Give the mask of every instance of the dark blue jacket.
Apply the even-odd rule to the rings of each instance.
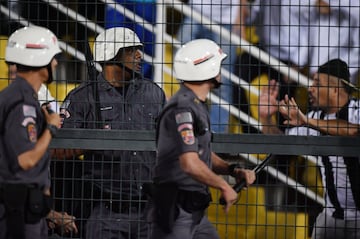
[[[130,82],[127,87],[118,89],[109,84],[104,78],[101,73],[97,79],[97,91],[98,97],[94,96],[94,85],[90,83],[86,83],[78,87],[68,94],[61,108],[61,112],[64,116],[63,128],[86,128],[90,129],[99,128],[108,130],[112,129],[121,130],[154,130],[156,125],[156,120],[160,113],[165,103],[165,95],[161,88],[151,81],[142,79],[135,79]],[[98,188],[107,193],[122,195],[123,196],[141,196],[142,183],[151,181],[155,159],[155,152],[121,151],[111,151],[94,151],[85,153],[86,167],[86,173]],[[100,119],[96,119],[96,111],[100,112]],[[97,97],[100,101],[98,104],[94,104]],[[97,120],[101,120],[101,123],[96,123]]]

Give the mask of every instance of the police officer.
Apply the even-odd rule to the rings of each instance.
[[[231,175],[238,179],[244,178],[248,186],[255,181],[255,172],[239,168],[224,161],[211,150],[211,135],[208,110],[206,103],[208,93],[221,85],[220,76],[221,63],[227,55],[213,41],[206,39],[197,39],[187,43],[175,54],[174,69],[177,77],[182,83],[180,90],[170,99],[163,111],[158,124],[157,149],[158,153],[154,179],[155,187],[153,199],[155,207],[155,222],[153,229],[152,238],[157,239],[169,238],[173,239],[192,238],[219,238],[215,229],[203,214],[211,200],[209,186],[219,190],[226,203],[224,209],[227,214],[231,205],[237,201],[237,194],[229,184],[218,174]]]
[[[51,230],[55,229],[63,231],[67,233],[71,232],[78,233],[77,227],[74,221],[76,217],[69,215],[65,212],[59,212],[51,209],[47,216],[48,225]],[[45,84],[43,83],[40,88],[38,92],[38,100],[40,105],[46,104],[46,108],[53,111],[58,112],[57,107],[57,103]],[[9,79],[11,82],[15,80],[17,75],[16,64],[8,64],[9,74]]]
[[[93,128],[108,130],[155,130],[155,121],[165,103],[165,95],[161,88],[151,81],[140,77],[142,55],[141,51],[142,45],[137,35],[129,28],[116,27],[108,29],[97,36],[94,45],[94,60],[102,65],[102,73],[97,76],[96,82],[86,82],[68,94],[60,110],[65,117],[63,123],[64,128]],[[84,156],[86,179],[92,184],[90,191],[94,194],[89,196],[96,201],[86,225],[86,238],[147,238],[148,232],[147,224],[143,221],[146,215],[144,208],[146,199],[142,184],[152,181],[152,173],[156,157],[155,152],[119,151],[86,151]]]
[[[13,33],[9,38],[6,49],[5,59],[8,64],[16,64],[17,70],[17,79],[0,93],[0,137],[1,141],[0,154],[0,238],[21,238],[47,238],[48,229],[45,218],[50,210],[49,193],[50,184],[49,171],[50,158],[48,147],[60,124],[60,115],[53,113],[48,113],[46,109],[40,107],[37,96],[38,91],[43,83],[51,83],[57,62],[54,56],[61,52],[56,36],[46,28],[35,26],[21,28]]]

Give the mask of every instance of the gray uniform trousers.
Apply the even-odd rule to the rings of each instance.
[[[151,239],[210,239],[220,239],[220,238],[215,228],[209,221],[206,216],[203,216],[199,224],[193,226],[193,219],[192,214],[185,211],[179,206],[179,215],[174,225],[172,232],[169,234],[164,233],[154,222],[152,225],[152,235]]]
[[[114,238],[121,239],[148,239],[149,237],[150,228],[149,224],[146,219],[147,209],[144,209],[141,213],[137,208],[133,208],[127,213],[117,213],[113,212],[102,203],[94,208],[86,224],[86,239],[110,239]]]

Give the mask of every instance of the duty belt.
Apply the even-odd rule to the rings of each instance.
[[[146,205],[147,200],[136,198],[133,200],[121,200],[123,201],[113,200],[105,201],[104,203],[105,207],[115,213],[129,213],[132,209],[140,211],[143,211]]]

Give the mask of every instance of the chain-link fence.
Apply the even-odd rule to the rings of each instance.
[[[49,28],[58,38],[63,53],[56,58],[58,62],[55,82],[49,86],[44,100],[55,99],[58,112],[67,105],[65,98],[70,91],[82,84],[91,84],[95,79],[88,74],[86,58],[87,44],[92,48],[96,36],[106,29],[117,26],[127,27],[135,31],[143,45],[143,58],[140,76],[154,82],[163,89],[167,98],[172,97],[180,85],[172,68],[173,56],[182,44],[197,38],[210,38],[219,44],[228,56],[221,69],[222,83],[221,90],[214,91],[208,96],[214,150],[225,159],[252,168],[270,154],[274,157],[267,166],[257,174],[257,183],[240,193],[239,201],[226,216],[218,202],[219,192],[212,190],[212,202],[206,214],[216,227],[221,238],[310,238],[318,215],[324,210],[331,220],[337,220],[338,228],[324,223],[325,238],[338,233],[350,238],[359,238],[360,201],[358,137],[359,111],[358,92],[360,45],[360,4],[354,1],[187,1],[166,0],[160,1],[63,1],[47,0],[41,1],[1,0],[0,55],[0,83],[2,89],[9,84],[9,69],[5,61],[5,51],[8,38],[15,30],[23,26],[38,25]],[[114,210],[130,213],[128,217],[118,219],[128,221],[132,231],[140,231],[140,224],[146,224],[146,220],[130,217],[131,208],[136,207],[142,211],[147,199],[136,197],[137,193],[128,189],[127,184],[136,184],[135,188],[143,188],[142,176],[150,173],[153,164],[142,160],[142,153],[155,154],[155,121],[123,119],[110,123],[115,116],[107,113],[103,100],[93,96],[93,100],[85,97],[81,100],[101,107],[101,122],[82,122],[82,129],[62,129],[52,142],[51,149],[87,150],[74,157],[54,156],[51,166],[52,190],[55,209],[76,215],[79,234],[63,233],[60,227],[50,232],[63,237],[84,238],[90,211],[100,202]],[[138,111],[133,116],[151,115],[153,105],[140,98],[132,102]],[[340,61],[324,64],[333,59],[340,59],[347,64],[347,69],[340,68]],[[94,220],[106,224],[108,214]],[[88,182],[100,182],[97,192]],[[118,199],[105,188],[116,190]],[[108,153],[97,157],[93,155],[104,150]],[[95,178],[89,176],[88,171],[98,172]],[[101,64],[94,64],[98,71],[103,73]],[[108,205],[115,201],[121,208]],[[125,233],[118,238],[131,238]],[[233,178],[228,177],[229,183],[234,184]],[[114,104],[107,98],[105,103]],[[86,152],[96,152],[89,156]]]

